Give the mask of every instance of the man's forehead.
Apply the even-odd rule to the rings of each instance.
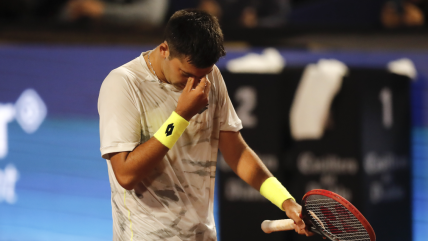
[[[198,68],[192,64],[190,62],[190,58],[188,57],[184,57],[182,58],[178,58],[181,64],[180,68],[185,72],[189,74],[196,75],[203,73],[207,74],[211,72],[213,68],[214,65],[206,68]]]

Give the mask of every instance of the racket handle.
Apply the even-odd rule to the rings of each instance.
[[[294,230],[294,221],[291,219],[284,219],[280,220],[273,220],[275,221],[267,220],[263,221],[261,225],[262,230],[266,233],[269,233],[279,231],[285,231]]]

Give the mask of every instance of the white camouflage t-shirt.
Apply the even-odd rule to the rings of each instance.
[[[220,131],[239,131],[242,127],[241,121],[237,116],[228,96],[226,86],[219,70],[216,66],[207,78],[213,84],[209,95],[209,108],[201,114],[194,115],[184,133],[155,169],[147,176],[131,191],[122,188],[116,179],[109,158],[109,153],[132,151],[136,146],[149,140],[174,111],[181,92],[171,85],[159,82],[149,69],[143,56],[149,52],[144,52],[139,57],[112,71],[106,78],[101,87],[98,103],[100,122],[101,153],[103,158],[107,159],[109,178],[112,192],[111,196],[113,223],[113,240],[130,240],[205,241],[217,239],[213,214],[213,202],[216,164]]]

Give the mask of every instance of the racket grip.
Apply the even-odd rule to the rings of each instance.
[[[291,219],[284,219],[280,220],[273,220],[275,221],[267,220],[263,221],[261,225],[262,230],[266,233],[269,233],[279,231],[285,231],[294,230],[294,221]]]

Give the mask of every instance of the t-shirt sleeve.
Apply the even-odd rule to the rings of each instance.
[[[101,154],[104,159],[109,159],[109,154],[117,152],[132,151],[136,146],[140,144],[141,136],[141,117],[137,105],[135,93],[125,71],[119,69],[115,69],[108,75],[101,86],[98,102],[98,110],[100,118],[100,136]]]
[[[217,80],[218,78],[218,100],[220,119],[220,131],[232,131],[236,132],[242,129],[242,123],[235,111],[235,110],[229,97],[225,83],[223,78],[218,68],[216,66],[214,70]]]

